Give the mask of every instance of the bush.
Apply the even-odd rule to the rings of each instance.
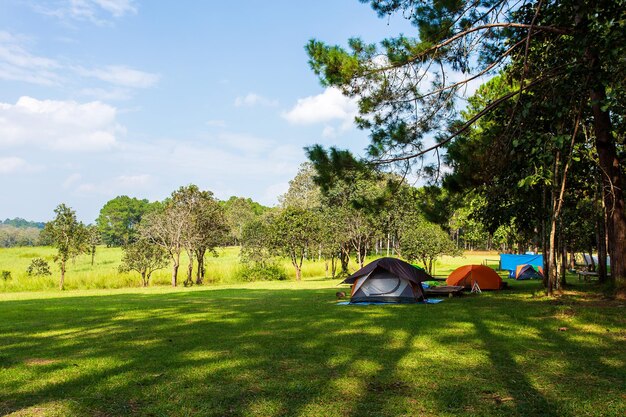
[[[247,263],[242,265],[238,273],[238,277],[242,280],[247,282],[260,281],[287,280],[287,274],[281,266],[274,263],[265,264],[251,263]]]
[[[31,262],[26,271],[29,276],[39,276],[52,275],[49,265],[43,258],[34,258]]]
[[[6,270],[4,270],[0,272],[0,277],[1,275],[2,279],[6,281],[7,280],[11,279],[11,272]]]

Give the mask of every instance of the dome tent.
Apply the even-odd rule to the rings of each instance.
[[[446,285],[462,286],[470,290],[476,282],[481,290],[497,290],[503,288],[503,283],[501,278],[492,268],[481,265],[466,265],[458,268],[451,273],[446,280]]]
[[[369,302],[398,303],[414,303],[424,301],[425,297],[421,283],[432,279],[432,277],[424,271],[413,266],[399,259],[386,257],[373,261],[353,274],[341,283],[352,284],[350,303]]]
[[[517,266],[515,276],[515,280],[539,279],[543,279],[543,268],[539,267],[536,271],[533,266],[528,264],[524,264],[526,265],[521,265]]]

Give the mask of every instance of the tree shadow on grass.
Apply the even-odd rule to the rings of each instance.
[[[57,414],[76,415],[353,415],[404,415],[481,414],[556,415],[558,408],[534,387],[527,371],[516,363],[511,344],[529,343],[538,337],[512,337],[493,324],[492,317],[507,317],[513,305],[536,315],[536,305],[517,299],[488,297],[451,300],[438,305],[339,307],[332,302],[335,290],[237,290],[230,289],[159,294],[124,294],[0,302],[0,391],[8,394],[0,400],[0,413],[25,412],[63,400],[66,408]],[[454,354],[476,345],[484,362],[456,360]],[[547,325],[516,315],[511,318],[541,335]],[[560,351],[564,341],[557,338],[541,346],[548,352]],[[496,405],[494,395],[514,397]],[[497,380],[492,389],[480,373]]]

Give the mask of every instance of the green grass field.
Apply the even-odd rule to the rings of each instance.
[[[55,250],[50,247],[22,247],[18,248],[0,248],[0,271],[5,270],[11,272],[11,279],[7,280],[0,279],[0,292],[10,292],[52,290],[58,288],[59,270],[54,261]],[[65,286],[67,290],[84,289],[105,289],[135,287],[140,287],[140,279],[137,273],[119,273],[118,269],[122,256],[122,250],[118,248],[99,247],[96,252],[95,262],[92,267],[90,255],[82,255],[70,262],[66,276]],[[238,274],[240,264],[238,247],[226,247],[217,249],[217,257],[207,256],[205,262],[207,283],[234,283],[239,281]],[[485,258],[498,259],[495,253],[469,253],[462,257],[445,257],[435,264],[434,274],[445,276],[458,266],[470,263],[481,263]],[[40,256],[47,260],[53,272],[53,276],[33,277],[27,275],[26,270],[32,259]],[[310,260],[303,264],[303,278],[325,277],[326,273],[324,261]],[[154,272],[151,282],[152,286],[171,285],[170,267]],[[187,258],[183,252],[179,274],[179,283],[185,279],[186,273]],[[289,261],[283,260],[281,264],[289,276],[295,279],[295,273]],[[354,262],[351,266],[353,271],[359,268]]]
[[[317,277],[298,281],[215,284],[190,288],[165,287],[0,293],[0,415],[23,416],[287,416],[483,416],[621,416],[626,414],[626,304],[602,299],[594,284],[579,283],[559,299],[542,297],[539,282],[510,282],[511,290],[463,296],[432,305],[336,306],[337,281]],[[465,258],[445,259],[437,273],[490,257],[483,254],[472,254]],[[227,257],[215,258],[226,264]]]
[[[538,282],[514,283],[511,291],[448,299],[437,305],[335,306],[335,281],[307,280],[303,282],[269,282],[186,289],[163,288],[22,293],[3,294],[0,301],[0,413],[11,415],[105,416],[124,415],[382,416],[389,415],[516,415],[541,416],[624,415],[626,370],[624,305],[600,301],[585,291],[556,300],[533,296]]]

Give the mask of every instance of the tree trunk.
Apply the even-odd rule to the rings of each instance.
[[[560,237],[561,243],[561,263],[560,267],[559,288],[561,289],[565,288],[566,284],[567,256],[567,249],[562,233]]]
[[[95,258],[96,247],[94,246],[92,246],[91,251],[91,265],[93,268],[94,264]]]
[[[193,284],[193,269],[194,261],[193,252],[189,251],[188,254],[189,258],[187,270],[187,277],[185,281],[185,285],[190,286]]]
[[[607,228],[609,244],[609,253],[611,260],[611,281],[620,293],[626,291],[626,209],[624,201],[623,184],[620,163],[617,154],[615,140],[612,130],[612,126],[609,113],[602,108],[606,101],[606,94],[605,87],[596,79],[590,90],[591,103],[594,119],[594,128],[596,139],[596,148],[599,159],[599,164],[603,178],[604,190],[603,197],[607,213]],[[596,53],[590,52],[590,57],[592,65],[592,73],[597,76],[600,72],[600,63]]]
[[[66,262],[64,261],[62,261],[60,267],[61,272],[60,285],[59,284],[60,290],[64,290],[64,281],[66,269]]]
[[[201,284],[202,284],[205,276],[204,259],[206,251],[206,249],[198,249],[196,252],[197,271],[196,272],[196,284],[200,285]]]
[[[558,276],[558,270],[556,266],[556,215],[554,212],[551,219],[550,229],[549,246],[548,263],[549,277],[548,281],[548,285],[546,289],[548,295],[553,295],[553,290],[555,289]]]
[[[386,256],[389,257],[390,253],[390,235],[388,232],[387,237],[387,241]]]
[[[348,274],[349,263],[350,259],[349,252],[349,247],[347,244],[343,244],[340,251],[340,260],[341,264],[342,274]]]
[[[548,288],[548,283],[550,271],[548,259],[549,259],[549,250],[548,243],[546,222],[548,209],[546,193],[548,188],[544,187],[542,197],[542,209],[541,234],[544,270],[543,283],[544,288]]]
[[[180,255],[179,254],[177,255],[173,255],[173,259],[172,272],[171,278],[172,286],[175,287],[177,286],[177,276],[179,265],[179,259]]]
[[[571,270],[575,270],[576,265],[575,262],[575,253],[573,247],[571,247],[570,250],[570,257],[568,265],[568,268]]]
[[[604,213],[602,213],[596,217],[596,235],[598,255],[598,267],[597,269],[599,281],[601,283],[605,283],[607,280],[607,252],[606,241],[605,218]]]
[[[595,260],[593,257],[593,248],[590,248],[589,250],[590,264],[588,269],[591,271],[595,272],[596,270],[596,265]]]
[[[141,271],[142,286],[145,287],[149,286],[148,285],[146,278],[146,271]]]

